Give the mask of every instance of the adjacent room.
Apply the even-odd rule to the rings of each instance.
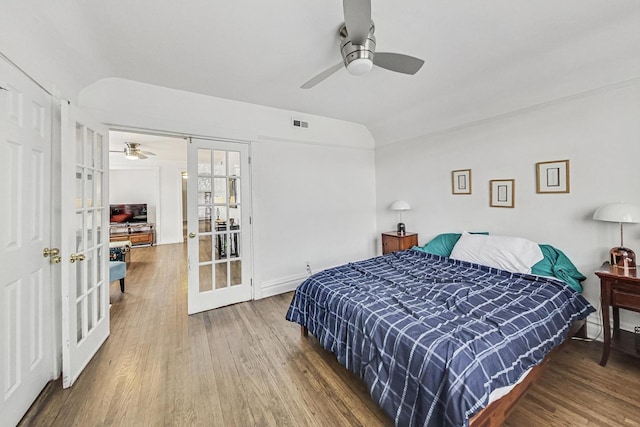
[[[640,2],[635,0],[444,2],[350,0],[304,3],[294,0],[178,3],[161,0],[94,2],[8,0],[0,17],[0,193],[8,206],[0,223],[1,291],[0,349],[1,425],[289,425],[444,426],[637,425],[640,414],[640,278],[636,267],[640,238],[640,46]]]

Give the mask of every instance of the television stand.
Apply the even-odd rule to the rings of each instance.
[[[110,226],[110,242],[125,241],[129,240],[133,246],[153,246],[155,243],[155,225],[152,223],[112,223]]]

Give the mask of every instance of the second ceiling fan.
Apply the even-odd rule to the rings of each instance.
[[[387,52],[375,52],[376,41],[374,35],[375,27],[371,19],[371,0],[343,0],[344,23],[339,32],[341,39],[341,53],[343,60],[320,73],[302,85],[301,89],[309,89],[326,79],[344,66],[351,74],[356,75],[366,74],[375,65],[391,71],[412,75],[416,73],[424,64],[424,60],[407,55]]]
[[[124,142],[125,146],[124,150],[119,150],[111,151],[109,152],[120,153],[124,153],[126,159],[133,160],[143,159],[147,159],[149,155],[156,155],[152,152],[139,150],[140,144],[135,142]]]

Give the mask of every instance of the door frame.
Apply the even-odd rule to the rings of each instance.
[[[188,140],[191,138],[205,140],[233,143],[239,143],[246,144],[248,149],[249,163],[248,175],[249,185],[249,196],[251,205],[249,214],[251,221],[248,231],[250,236],[250,246],[249,251],[251,258],[249,265],[250,271],[250,279],[252,280],[251,293],[251,300],[255,300],[261,297],[261,291],[257,285],[258,281],[257,278],[258,274],[255,256],[255,216],[256,209],[253,182],[253,147],[256,139],[250,136],[245,139],[222,137],[184,132],[177,132],[168,130],[144,128],[133,126],[121,125],[113,123],[104,123],[109,132],[128,132],[163,137],[180,138]],[[186,258],[184,261],[188,268],[188,261]],[[186,246],[189,242],[183,242]],[[187,166],[185,165],[185,171]]]

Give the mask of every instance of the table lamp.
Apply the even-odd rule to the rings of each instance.
[[[611,222],[618,222],[620,225],[620,236],[621,242],[619,247],[615,247],[610,250],[610,262],[612,266],[627,269],[636,269],[636,259],[634,251],[628,248],[624,247],[623,236],[623,223],[640,223],[640,207],[622,202],[618,202],[600,207],[594,212],[593,219],[595,220]]]
[[[409,210],[411,209],[409,203],[405,201],[396,201],[391,205],[390,209],[398,212],[399,221],[397,225],[397,233],[401,235],[405,235],[406,229],[405,225],[402,221],[402,211]]]

